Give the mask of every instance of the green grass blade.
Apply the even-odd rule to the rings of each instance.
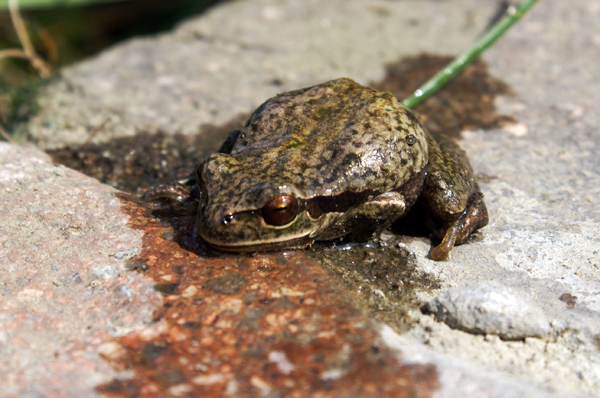
[[[101,3],[105,3],[123,1],[130,1],[128,0],[19,0],[19,8],[22,9],[45,8],[52,8],[63,7],[78,6],[94,4]],[[8,9],[8,0],[0,0],[0,11]]]
[[[513,25],[535,4],[537,0],[527,0],[514,6],[510,6],[503,17],[486,32],[474,45],[454,59],[454,60],[414,92],[412,96],[402,101],[403,105],[410,109],[412,109],[423,102],[457,75],[468,65],[472,62],[484,51],[489,47]]]

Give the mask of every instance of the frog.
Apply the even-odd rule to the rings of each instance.
[[[258,252],[305,248],[317,241],[329,241],[340,238],[359,241],[374,239],[417,206],[425,210],[423,224],[440,241],[430,252],[431,259],[438,261],[447,260],[455,245],[466,244],[473,233],[489,223],[488,211],[471,165],[465,153],[454,140],[442,134],[430,134],[415,115],[400,103],[393,94],[364,86],[349,78],[340,78],[316,85],[279,94],[267,100],[252,113],[242,129],[232,133],[218,152],[210,155],[199,165],[195,173],[197,209],[196,216],[196,240],[224,252]]]

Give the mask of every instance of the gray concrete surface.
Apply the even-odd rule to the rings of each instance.
[[[491,280],[527,293],[550,321],[551,333],[545,337],[508,342],[493,335],[482,336],[459,331],[418,312],[412,314],[418,326],[400,337],[384,325],[381,332],[390,345],[399,349],[400,361],[437,364],[442,382],[438,397],[600,396],[600,255],[600,214],[598,199],[600,192],[600,113],[600,3],[594,0],[574,0],[569,2],[541,1],[521,23],[484,56],[494,75],[511,85],[516,95],[498,100],[500,111],[514,116],[518,124],[492,131],[466,131],[460,145],[468,152],[476,172],[495,177],[481,184],[492,219],[481,241],[456,248],[449,261],[441,263],[426,260],[430,241],[416,238],[406,243],[417,256],[421,271],[435,275],[443,282],[439,295],[448,289]],[[193,133],[201,131],[203,124],[219,124],[250,110],[275,93],[345,75],[364,83],[383,77],[385,63],[423,51],[441,54],[458,53],[478,35],[496,9],[497,1],[454,0],[384,1],[331,0],[326,2],[290,0],[249,0],[225,3],[165,35],[132,40],[62,71],[61,76],[40,95],[42,110],[29,124],[19,127],[44,149],[87,141],[91,131],[100,127],[92,139],[100,141],[142,130]],[[13,234],[12,240],[44,252],[26,237],[37,229],[36,225],[13,230],[17,214],[30,212],[21,198],[11,196],[2,214],[1,227]],[[36,184],[39,194],[61,198],[48,184]],[[91,226],[105,223],[96,213],[90,215],[94,221],[81,229],[92,234]],[[30,179],[38,178],[37,169],[25,167],[19,172]],[[37,268],[50,267],[50,259],[41,257],[33,262]],[[23,154],[24,162],[35,164],[38,154]],[[572,305],[560,299],[566,293],[578,298]],[[47,238],[60,237],[60,231],[48,231]],[[0,263],[3,270],[10,266],[3,255]],[[422,294],[424,303],[436,295]],[[3,161],[0,174],[10,169]],[[43,209],[58,206],[47,202]]]

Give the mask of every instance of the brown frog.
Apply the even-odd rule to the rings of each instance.
[[[417,202],[428,211],[425,223],[442,242],[430,252],[433,260],[446,260],[455,245],[465,243],[470,234],[488,223],[488,215],[481,193],[466,155],[453,140],[443,135],[432,137],[421,125],[415,116],[390,93],[378,91],[361,85],[348,78],[342,78],[311,87],[280,94],[266,101],[252,114],[242,130],[232,134],[219,152],[211,155],[197,168],[196,181],[200,193],[197,214],[196,238],[220,250],[239,252],[265,251],[304,247],[318,240],[328,240],[348,235],[353,239],[364,239],[376,235],[406,213]]]

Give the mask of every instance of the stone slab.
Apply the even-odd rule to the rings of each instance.
[[[441,280],[440,294],[451,288],[492,280],[528,294],[550,320],[551,332],[543,338],[512,342],[452,329],[417,311],[412,315],[417,325],[399,338],[383,327],[384,340],[402,351],[401,361],[436,364],[442,381],[438,396],[481,396],[493,378],[495,384],[488,396],[600,396],[600,359],[597,337],[600,333],[600,215],[597,199],[600,193],[599,156],[600,63],[599,6],[595,0],[576,0],[569,2],[539,2],[524,20],[484,56],[494,75],[506,81],[516,93],[497,102],[500,112],[513,115],[518,123],[498,130],[463,132],[462,144],[478,173],[488,176],[481,185],[492,217],[480,241],[456,248],[450,260],[441,264],[426,259],[431,243],[424,239],[407,240],[407,247],[415,253],[420,270]],[[445,54],[459,52],[478,35],[498,6],[496,1],[455,0],[451,1],[285,1],[251,0],[225,3],[163,35],[131,40],[67,69],[40,94],[41,112],[19,130],[45,149],[92,140],[100,141],[141,131],[199,132],[204,124],[218,124],[249,111],[273,94],[342,76],[366,83],[383,77],[385,64],[423,51]],[[52,266],[44,254],[52,251],[45,246],[81,230],[90,232],[87,248],[106,245],[92,233],[102,233],[112,219],[92,207],[100,196],[86,197],[86,190],[68,184],[94,184],[65,169],[49,165],[40,153],[23,153],[18,156],[22,166],[6,166],[16,161],[2,162],[0,175],[9,175],[3,184],[22,193],[11,196],[2,211],[3,239],[11,253],[33,252],[35,256],[16,269],[6,303],[21,300],[21,313],[44,310],[45,289],[18,285],[32,271]],[[6,337],[5,354],[18,354],[31,377],[47,368],[51,356],[38,367],[29,366],[32,349],[18,348]],[[89,273],[89,281],[114,277],[104,254],[97,274]],[[64,208],[65,194],[73,207],[79,201],[93,208],[80,214]],[[125,227],[117,235],[132,236],[121,250],[136,249],[135,237]],[[75,257],[85,252],[69,239],[63,249]],[[34,189],[47,200],[20,198]],[[12,261],[3,263],[2,271],[11,270]],[[423,303],[437,294],[423,293]],[[17,150],[5,148],[3,156]],[[20,227],[20,217],[30,224]],[[8,369],[22,369],[10,362]],[[99,330],[111,330],[103,323]]]

